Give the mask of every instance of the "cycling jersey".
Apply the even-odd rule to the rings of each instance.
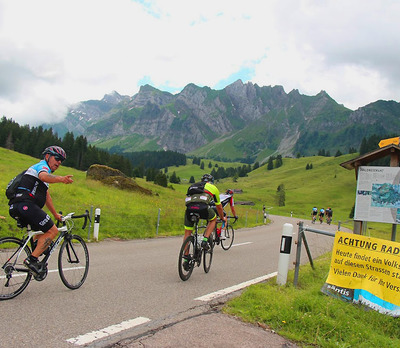
[[[32,201],[36,204],[41,208],[45,205],[47,195],[48,185],[39,179],[39,173],[44,172],[51,173],[51,170],[48,164],[44,159],[38,163],[32,166],[26,171],[21,180],[20,185],[17,190],[15,198],[11,200],[9,204],[25,201]]]
[[[202,193],[197,193],[193,195],[186,197],[185,201],[186,205],[188,205],[192,203],[205,203],[209,205],[216,204],[214,205],[219,205],[221,204],[219,191],[217,187],[214,185],[207,182],[204,187],[204,192]]]
[[[224,208],[229,203],[231,207],[235,205],[234,204],[233,195],[225,194],[221,194],[220,196],[220,200],[223,207]]]
[[[212,206],[213,204],[217,205],[221,205],[220,196],[218,188],[214,185],[207,182],[204,187],[204,192],[191,195],[186,197],[185,202],[187,208],[185,214],[185,221],[184,219],[185,230],[193,230],[194,223],[190,218],[190,213],[198,213],[200,218],[208,220],[206,221],[211,221],[215,219],[217,215]]]

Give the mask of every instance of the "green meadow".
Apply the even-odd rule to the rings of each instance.
[[[334,214],[334,223],[339,221],[351,229],[352,225],[349,215],[354,203],[356,186],[355,173],[341,167],[339,164],[353,158],[355,154],[336,157],[325,157],[315,156],[296,159],[284,157],[282,167],[267,171],[267,166],[263,166],[234,181],[231,177],[215,183],[221,192],[229,188],[243,192],[235,194],[236,210],[239,216],[237,228],[254,226],[263,224],[262,207],[265,206],[269,214],[297,217],[302,220],[309,220],[312,207],[332,207]],[[199,180],[204,173],[209,172],[217,165],[225,168],[242,166],[244,164],[218,162],[204,159],[205,169],[201,170],[198,165],[192,165],[190,158],[187,165],[168,167],[168,174],[175,172],[181,179],[181,184],[171,184],[168,189],[139,178],[135,179],[138,185],[149,189],[153,192],[152,196],[117,189],[86,178],[86,173],[70,168],[61,166],[55,173],[61,175],[71,174],[75,177],[72,185],[54,184],[49,187],[56,209],[64,213],[73,212],[79,214],[87,210],[101,208],[100,240],[107,238],[132,239],[183,234],[183,215],[185,208],[184,199],[190,177],[194,175],[195,181]],[[11,231],[18,232],[15,221],[8,216],[8,205],[4,192],[9,180],[21,171],[39,160],[0,147],[0,215],[7,217],[0,221],[0,236],[6,235]],[[392,226],[383,224],[369,224],[369,231],[378,236],[389,239]],[[277,189],[279,185],[284,185],[285,195],[285,206],[278,206]],[[78,230],[82,236],[87,236],[87,231]],[[305,168],[312,163],[312,169]],[[157,228],[158,214],[160,218]],[[245,201],[246,205],[238,204]]]

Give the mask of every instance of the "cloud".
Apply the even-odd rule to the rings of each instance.
[[[249,0],[245,2],[222,0],[217,1],[205,0],[200,2],[177,0],[132,1],[128,0],[0,0],[0,113],[19,122],[35,125],[52,120],[61,120],[65,115],[66,107],[70,104],[89,99],[99,99],[113,90],[125,95],[135,95],[143,82],[174,93],[180,91],[189,83],[220,89],[240,78],[245,82],[250,81],[259,85],[282,85],[286,91],[298,88],[301,93],[313,96],[323,89],[341,104],[354,109],[380,99],[396,99],[400,91],[400,71],[397,60],[400,54],[398,17],[400,13],[400,3],[389,0],[336,0],[314,1],[271,0],[267,1]]]

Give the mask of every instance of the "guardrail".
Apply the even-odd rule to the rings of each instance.
[[[314,266],[312,257],[308,244],[305,234],[306,231],[310,232],[324,235],[332,237],[335,237],[335,233],[316,229],[307,227],[303,227],[303,222],[301,221],[297,224],[299,225],[298,232],[297,246],[296,251],[295,271],[294,276],[294,286],[297,287],[299,272],[300,264],[301,250],[302,242],[304,242],[304,244],[310,263],[311,266],[314,270]]]

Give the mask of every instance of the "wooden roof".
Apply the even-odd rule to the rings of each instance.
[[[393,144],[389,145],[370,152],[351,160],[341,163],[340,165],[345,168],[349,170],[356,169],[356,176],[357,174],[357,167],[366,165],[369,163],[387,156],[391,156],[390,166],[399,166],[400,152],[400,147]]]

